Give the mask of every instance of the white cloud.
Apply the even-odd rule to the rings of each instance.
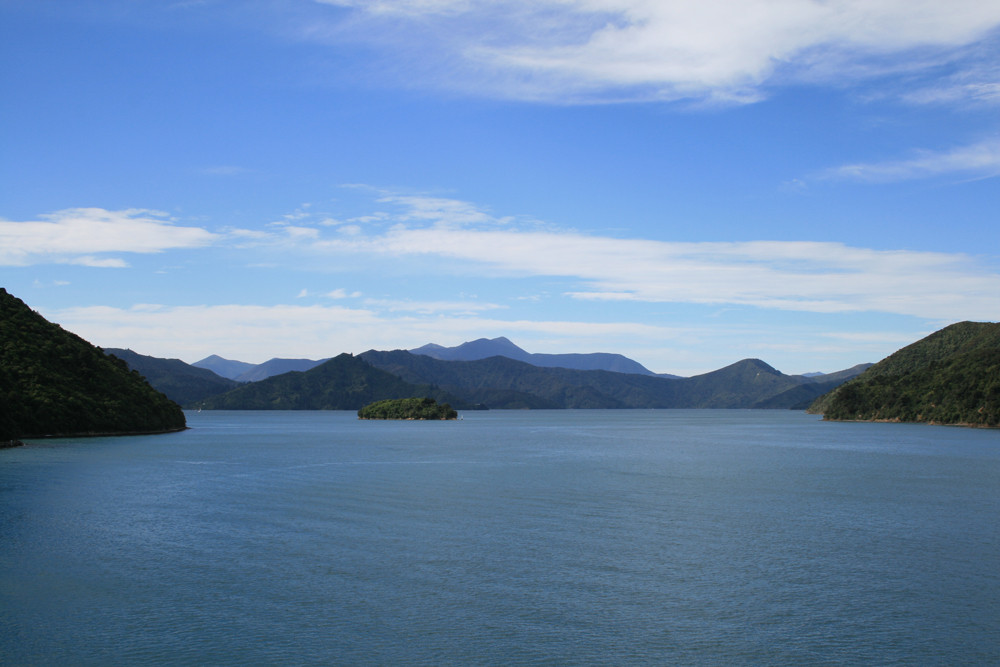
[[[623,239],[519,227],[519,223],[506,218],[491,225],[487,213],[472,214],[472,205],[441,206],[437,198],[421,203],[412,196],[402,201],[398,220],[416,220],[417,224],[397,223],[383,232],[355,237],[311,240],[308,252],[332,254],[370,254],[392,257],[433,258],[434,270],[445,270],[447,258],[457,262],[450,269],[463,274],[560,277],[577,281],[579,289],[568,292],[575,299],[749,306],[767,309],[821,313],[878,312],[947,320],[995,318],[1000,309],[1000,275],[965,254],[855,248],[838,243],[760,241],[732,243],[681,243],[639,239]],[[456,207],[466,211],[462,216],[475,222],[472,228],[457,226],[448,213]],[[433,205],[444,211],[444,223],[424,214]]]
[[[832,179],[851,180],[878,183],[927,178],[935,176],[953,174],[976,177],[992,177],[1000,175],[1000,138],[991,138],[979,142],[945,151],[920,151],[906,159],[882,162],[844,165],[827,171],[821,176]]]
[[[22,266],[47,262],[79,264],[87,266],[120,268],[128,265],[122,259],[95,256],[106,253],[156,253],[171,249],[201,247],[213,243],[218,236],[198,227],[183,227],[172,224],[164,213],[140,209],[114,211],[98,208],[73,208],[42,216],[42,220],[21,222],[0,220],[0,265]]]
[[[1000,23],[1000,4],[978,0],[865,0],[700,0],[363,0],[317,0],[322,3],[352,8],[351,19],[332,30],[314,25],[305,30],[312,36],[340,40],[362,36],[400,54],[399,71],[411,79],[421,66],[413,61],[428,58],[424,79],[434,76],[494,95],[562,102],[626,99],[709,99],[746,102],[760,98],[763,87],[777,80],[855,79],[894,71],[902,72],[955,59],[959,48],[986,38]]]
[[[98,258],[91,256],[81,256],[79,257],[70,259],[66,263],[95,268],[126,268],[130,265],[120,258]]]
[[[503,222],[503,220],[495,218],[471,203],[448,198],[411,195],[383,194],[379,201],[383,203],[389,203],[401,206],[404,212],[395,217],[401,222],[418,221],[433,221],[437,226],[461,227],[484,223],[495,224]]]
[[[357,298],[363,295],[358,291],[349,292],[343,288],[338,288],[324,294],[327,298],[336,299]]]

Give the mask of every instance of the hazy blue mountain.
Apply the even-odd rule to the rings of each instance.
[[[130,370],[124,361],[110,356],[83,339],[46,320],[20,300],[0,288],[0,440],[56,435],[69,436],[132,433],[161,432],[185,428],[185,417],[180,407],[152,387],[137,373]]]
[[[329,359],[322,359],[318,360],[273,358],[261,364],[254,366],[235,378],[238,382],[254,382],[293,371],[304,372],[316,367]]]
[[[501,356],[541,367],[554,367],[581,370],[600,370],[647,375],[656,375],[640,364],[620,354],[606,353],[596,353],[582,354],[578,353],[556,354],[529,353],[516,345],[504,336],[492,339],[482,338],[449,348],[434,344],[429,344],[408,351],[414,354],[425,355],[436,359],[450,361],[474,361],[496,356]]]
[[[856,377],[874,365],[871,363],[863,363],[841,371],[829,373],[810,373],[802,376],[812,382],[821,383],[828,383],[833,382],[840,383],[848,379]]]
[[[239,361],[225,359],[217,355],[212,355],[194,363],[192,365],[199,368],[207,369],[222,377],[235,380],[241,375],[253,369],[255,364]]]
[[[526,362],[531,355],[505,337],[491,339],[482,338],[466,342],[454,347],[444,347],[433,343],[409,351],[415,354],[421,354],[442,360],[451,361],[471,361],[496,356],[503,356],[508,358]]]
[[[210,370],[223,377],[241,382],[254,382],[292,371],[304,371],[312,369],[328,360],[323,358],[319,360],[274,358],[260,364],[252,364],[245,362],[225,359],[217,355],[212,355],[191,365]]]
[[[129,368],[136,371],[145,378],[154,388],[163,393],[169,398],[183,406],[189,406],[208,397],[225,392],[240,384],[234,380],[222,377],[207,368],[199,368],[177,359],[165,359],[139,354],[131,350],[110,348],[104,351],[125,361]]]

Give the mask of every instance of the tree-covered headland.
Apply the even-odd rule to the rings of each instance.
[[[4,289],[0,287],[0,442],[22,438],[164,432],[184,429],[186,425],[184,414],[178,405],[151,387],[141,375],[133,371],[121,360],[108,355],[81,338],[46,320]]]
[[[993,427],[1000,427],[1000,323],[961,322],[947,327],[889,356],[859,376],[818,399],[809,408],[810,412],[823,414],[826,420],[891,421]]]

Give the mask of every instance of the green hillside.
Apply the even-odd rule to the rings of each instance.
[[[224,392],[239,386],[238,382],[220,376],[208,369],[195,367],[177,359],[165,359],[142,355],[127,349],[104,349],[106,353],[125,361],[129,368],[138,372],[156,389],[164,393],[167,397],[183,406],[192,406],[204,399]]]
[[[130,371],[123,361],[107,356],[98,348],[79,337],[46,320],[0,287],[0,440],[58,435],[84,435],[159,432],[184,429],[186,418],[178,405],[153,388],[137,373]]]
[[[265,410],[357,410],[365,405],[379,400],[395,398],[430,397],[457,405],[461,403],[442,391],[430,386],[407,382],[387,372],[373,367],[362,359],[345,353],[305,372],[293,371],[241,386],[223,394],[205,399],[200,406],[208,409]]]
[[[981,426],[1000,426],[1000,324],[963,322],[945,328],[889,356],[855,379],[842,385],[819,399],[809,408],[809,412],[822,413],[827,420],[894,421]]]

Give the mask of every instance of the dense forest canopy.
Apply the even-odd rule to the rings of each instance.
[[[432,398],[407,398],[403,399],[388,399],[369,404],[358,411],[359,419],[390,420],[445,420],[456,419],[458,415],[447,403],[439,404]]]
[[[1000,427],[1000,324],[963,322],[945,328],[889,356],[858,377],[817,400],[810,408],[811,412],[823,413],[828,420],[879,420]]]
[[[46,320],[0,287],[0,440],[58,435],[82,435],[158,432],[183,429],[186,424],[184,414],[178,405],[151,387],[141,375],[133,371],[121,360],[108,355],[81,338]]]

